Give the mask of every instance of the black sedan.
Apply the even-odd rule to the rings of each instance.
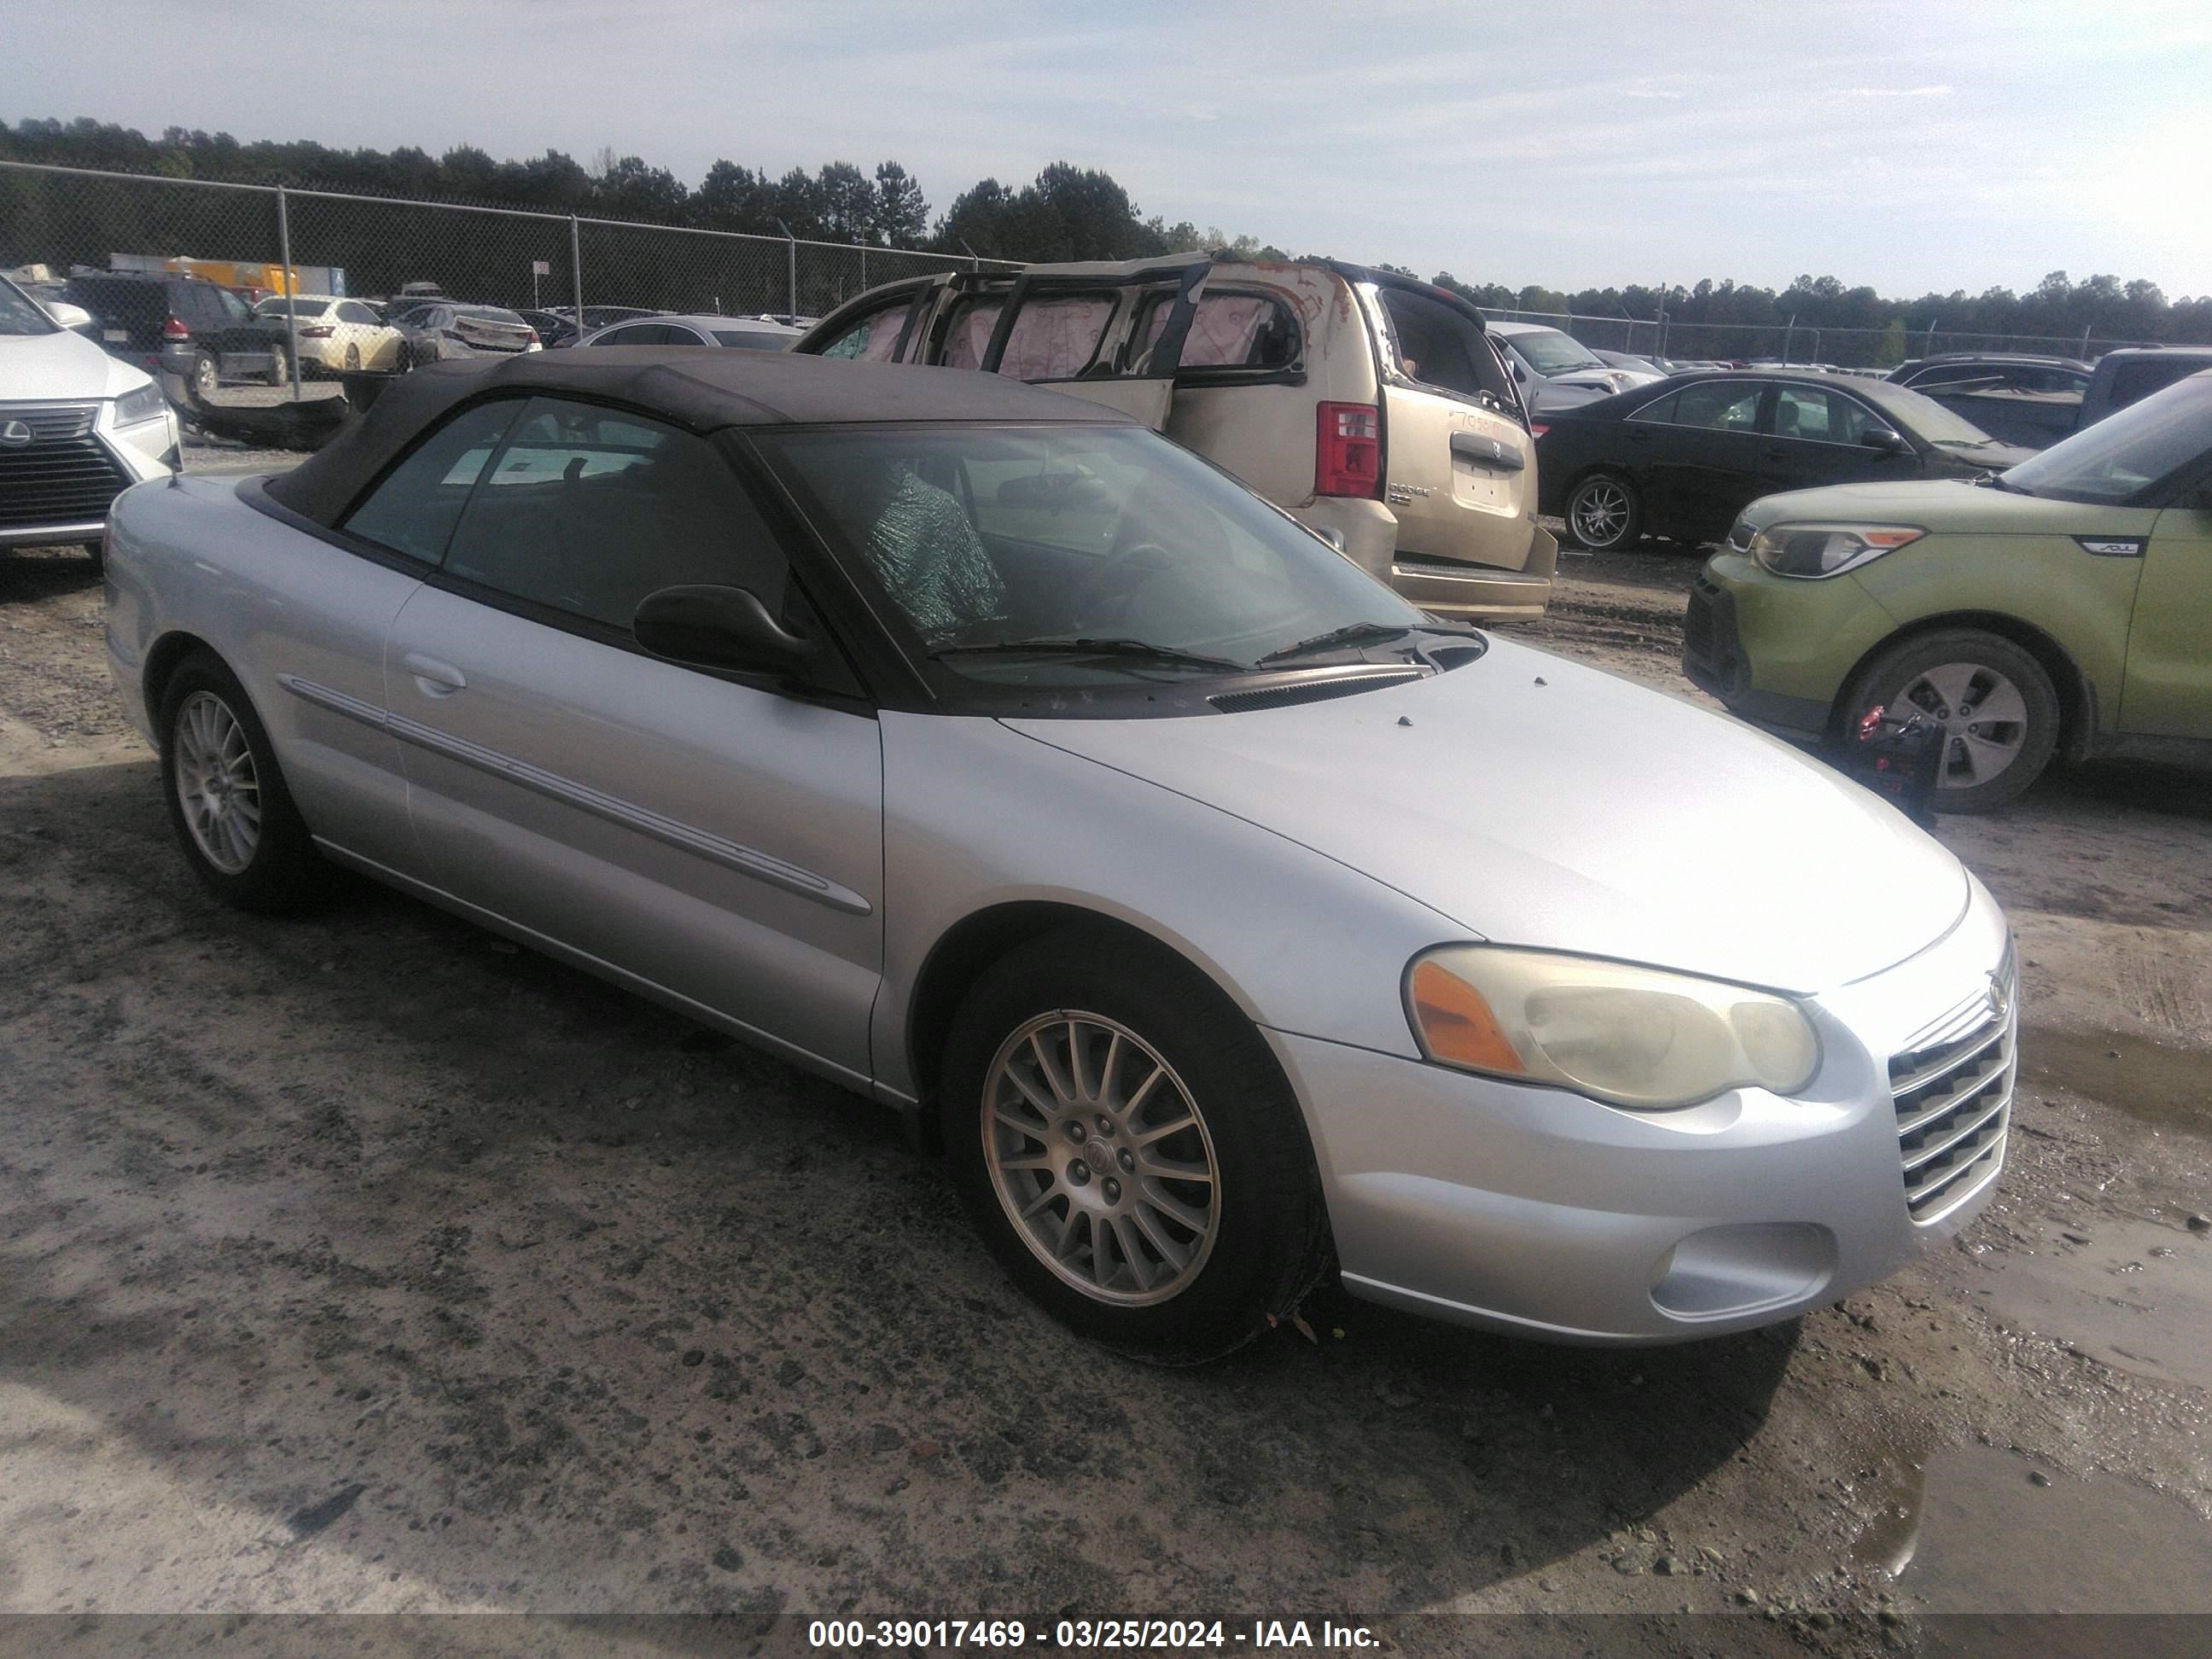
[[[1646,534],[1695,543],[1719,539],[1750,501],[1774,493],[1851,482],[1981,475],[2009,467],[2032,453],[2002,443],[1926,397],[1884,382],[1784,372],[1705,371],[1677,376],[1537,420],[1540,511],[1565,518],[1569,539],[1596,551],[1628,548]]]

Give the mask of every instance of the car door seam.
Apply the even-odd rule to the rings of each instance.
[[[279,675],[279,683],[291,694],[309,703],[384,732],[394,738],[504,780],[644,836],[841,912],[860,916],[872,915],[873,904],[864,896],[809,870],[555,774],[297,676]]]

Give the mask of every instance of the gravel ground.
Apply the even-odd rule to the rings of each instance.
[[[2212,1239],[2185,1224],[2212,1200],[2212,808],[2200,778],[2106,768],[2052,779],[2014,811],[1942,831],[2011,908],[2023,939],[2026,1071],[2003,1193],[1962,1238],[1850,1302],[1770,1332],[1639,1353],[1561,1350],[1444,1328],[1323,1294],[1308,1321],[1221,1367],[1160,1373],[1102,1357],[1030,1311],[997,1276],[939,1176],[872,1108],[647,1004],[366,884],[303,921],[251,920],[216,908],[171,849],[151,763],[106,689],[97,585],[79,556],[22,552],[0,568],[0,1612],[502,1609],[977,1615],[1240,1609],[1279,1615],[1544,1611],[1648,1615],[1595,1626],[1516,1626],[1521,1650],[1856,1652],[1936,1638],[1931,1612],[2212,1608]],[[1552,615],[1521,636],[1694,699],[1673,667],[1689,556],[1570,559]],[[1403,1648],[1450,1650],[1469,1627],[1432,1618],[1395,1627]],[[2186,1651],[2187,1634],[2135,1627],[2135,1651]],[[1692,1626],[1659,1614],[1735,1612]]]

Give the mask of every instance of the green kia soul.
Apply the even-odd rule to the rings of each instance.
[[[1684,671],[1740,716],[1791,738],[1838,742],[1878,705],[1899,719],[1917,713],[1942,729],[1935,805],[1945,811],[1988,811],[2019,797],[2052,759],[2120,756],[2212,765],[2212,370],[2192,375],[1991,478],[1856,484],[1768,495],[1748,507],[1694,583],[1685,622]]]

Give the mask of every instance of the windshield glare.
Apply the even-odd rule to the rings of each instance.
[[[1092,685],[1232,672],[1283,648],[1358,623],[1410,629],[1425,621],[1422,613],[1232,480],[1148,429],[941,427],[765,434],[757,441],[838,544],[857,576],[888,598],[915,651],[949,674],[1004,684]],[[1134,641],[1164,650],[1228,659],[1226,665],[1160,660],[1133,653],[1093,657],[988,650],[994,645],[1080,639]]]
[[[6,279],[0,279],[0,336],[25,336],[43,335],[58,331],[58,325],[39,307]]]
[[[2000,475],[2007,487],[2054,499],[2113,504],[2125,501],[2212,451],[2212,371],[2188,378],[2072,435]]]
[[[1603,369],[1607,366],[1578,342],[1559,330],[1539,329],[1498,337],[1514,349],[1537,372],[1547,376],[1579,369]]]
[[[1929,443],[1942,445],[1978,446],[1991,443],[1990,434],[1933,398],[1909,389],[1874,381],[1852,387],[1891,418],[1893,424],[1904,426]]]

